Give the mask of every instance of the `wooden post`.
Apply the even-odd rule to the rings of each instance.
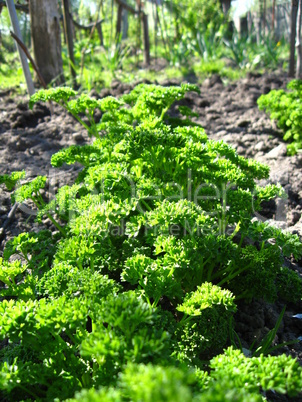
[[[155,55],[155,60],[157,60],[157,35],[158,27],[157,29],[158,24],[158,20],[157,19],[158,15],[157,10],[157,6],[155,2],[153,4],[152,10],[153,8],[153,12],[154,28],[154,37]]]
[[[137,0],[138,9],[137,28],[137,42],[135,51],[136,55],[136,64],[138,67],[139,61],[139,52],[141,48],[141,17],[142,19],[141,10],[141,0]]]
[[[75,61],[74,57],[73,38],[72,25],[72,21],[70,17],[70,13],[69,0],[63,0],[62,4],[63,6],[63,12],[64,24],[65,34],[67,42],[68,53],[69,57],[69,64],[71,76],[72,77],[73,87],[77,86],[76,85],[76,78]]]
[[[121,32],[122,22],[122,16],[123,8],[121,4],[119,4],[118,7],[117,19],[116,32],[116,41],[119,41],[120,36]]]
[[[296,77],[297,79],[301,79],[302,75],[302,53],[301,34],[302,12],[302,0],[299,0],[299,5],[297,23],[297,39],[296,43],[297,51],[297,62]]]
[[[148,17],[144,12],[142,15],[143,26],[144,42],[144,55],[145,63],[146,65],[150,65],[150,45],[149,36],[148,21]]]
[[[266,27],[266,0],[263,0],[263,35],[266,35],[267,32]]]
[[[96,27],[100,41],[101,46],[104,46],[104,42],[102,29],[102,25],[103,24],[99,23],[96,26]]]
[[[275,14],[276,4],[276,0],[273,0],[272,7],[272,31],[275,35]]]
[[[30,72],[28,63],[26,55],[23,52],[20,46],[18,44],[17,46],[19,55],[22,66],[24,76],[26,81],[28,92],[30,96],[34,94],[35,90],[32,78]],[[21,33],[18,19],[15,7],[14,2],[13,0],[6,0],[6,4],[9,12],[11,22],[13,27],[14,33],[22,41],[22,37]]]
[[[125,8],[123,8],[122,17],[122,39],[127,39],[128,37],[128,30],[129,26],[128,25],[128,10]]]
[[[257,40],[257,44],[260,44],[261,40],[262,28],[262,19],[263,9],[263,5],[262,0],[259,0],[259,12],[258,25]]]
[[[299,0],[292,0],[291,21],[291,28],[290,47],[290,51],[289,70],[289,74],[288,72],[289,77],[294,77],[295,73],[295,50],[296,30],[296,24],[297,18],[298,4]]]
[[[247,12],[247,32],[248,36],[251,34],[253,25],[253,20],[251,12],[249,12],[251,11]]]

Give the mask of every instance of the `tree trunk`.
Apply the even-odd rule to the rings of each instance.
[[[302,12],[302,0],[299,0],[299,6],[297,22],[297,46],[296,44],[297,50],[297,64],[296,77],[297,79],[301,79],[302,75],[302,51],[301,36],[301,32]]]
[[[31,35],[35,61],[47,85],[53,80],[58,84],[62,83],[64,81],[63,72],[63,67],[61,51],[60,17],[58,12],[57,1],[49,0],[30,0]]]
[[[289,77],[294,77],[295,73],[295,50],[296,30],[296,25],[297,15],[299,0],[292,0],[291,21],[291,29],[290,46],[290,50],[289,71]]]

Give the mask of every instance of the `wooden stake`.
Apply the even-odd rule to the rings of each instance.
[[[69,66],[73,84],[73,87],[76,87],[76,77],[75,62],[74,53],[73,40],[72,21],[70,17],[70,13],[69,0],[63,0],[63,11],[64,25],[65,33],[67,44],[69,59]]]
[[[273,0],[272,7],[272,32],[275,33],[275,16],[276,4],[276,0]]]
[[[149,66],[150,64],[150,47],[149,36],[148,21],[148,17],[144,12],[142,15],[143,26],[144,40],[144,54],[145,64]]]
[[[266,0],[263,0],[263,35],[265,36],[267,31],[266,28]]]
[[[19,45],[17,45],[19,55],[22,66],[24,76],[26,81],[27,87],[28,92],[30,96],[34,94],[35,90],[28,63],[26,56]],[[15,7],[14,2],[13,0],[6,0],[6,4],[8,9],[14,33],[22,42],[22,37],[21,33],[18,19]]]
[[[119,41],[120,36],[121,32],[122,22],[122,16],[123,8],[121,4],[119,4],[118,7],[117,19],[116,32],[116,41]]]
[[[298,4],[299,0],[292,0],[291,21],[291,28],[290,47],[290,51],[289,70],[289,74],[288,72],[289,77],[294,77],[295,73],[295,50],[296,30],[296,24],[297,18]]]
[[[302,13],[302,0],[299,0],[299,5],[297,23],[297,38],[296,42],[297,54],[297,62],[296,77],[297,79],[301,79],[302,75],[302,52],[301,33]]]

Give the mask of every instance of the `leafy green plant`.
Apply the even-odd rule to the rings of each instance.
[[[267,358],[262,355],[257,358],[247,358],[239,351],[228,348],[225,353],[217,356],[211,360],[210,366],[212,370],[210,378],[204,371],[189,372],[183,368],[165,367],[150,365],[143,365],[129,364],[121,375],[116,388],[102,388],[97,391],[93,390],[83,391],[77,394],[76,398],[68,401],[72,402],[79,400],[90,402],[105,400],[111,401],[114,396],[117,400],[148,401],[186,401],[229,402],[233,401],[242,402],[259,402],[266,400],[259,394],[260,386],[263,391],[272,390],[282,394],[287,393],[293,396],[297,395],[296,391],[301,385],[301,368],[295,360],[285,355]],[[204,388],[199,388],[202,383]]]
[[[38,208],[38,217],[50,216],[57,232],[22,233],[6,243],[0,267],[3,300],[0,305],[0,336],[6,342],[0,353],[0,385],[7,400],[87,400],[159,400],[174,401],[176,388],[182,400],[205,401],[230,401],[259,401],[259,382],[263,388],[293,394],[301,388],[299,381],[300,370],[291,359],[261,357],[262,371],[256,358],[245,360],[239,355],[242,373],[238,381],[232,369],[237,352],[229,350],[212,361],[207,373],[209,360],[228,344],[237,300],[260,297],[273,302],[277,297],[297,301],[301,296],[302,282],[297,274],[282,265],[284,256],[302,257],[302,250],[299,238],[251,221],[253,212],[261,210],[261,203],[283,194],[282,187],[275,185],[261,187],[256,182],[269,176],[268,166],[239,156],[233,148],[224,143],[209,140],[202,128],[190,120],[196,116],[185,108],[180,108],[180,115],[172,119],[168,111],[173,102],[181,100],[189,90],[198,91],[196,86],[186,84],[168,88],[151,85],[141,85],[119,99],[111,97],[95,100],[66,88],[40,91],[31,98],[31,105],[37,101],[54,101],[70,111],[95,139],[91,145],[69,147],[52,156],[52,164],[56,167],[77,162],[84,166],[74,183],[60,188],[49,204],[41,193],[47,178],[41,177],[19,185],[17,177],[7,177],[1,182],[16,186],[13,197],[20,203],[30,199]],[[271,383],[270,370],[282,366],[285,371]],[[93,117],[96,108],[102,111],[101,122],[95,123]],[[225,361],[225,381],[221,380],[220,361]]]
[[[15,285],[15,277],[20,274],[24,272],[26,270],[26,266],[22,266],[20,262],[21,261],[16,260],[16,261],[10,263],[4,262],[4,264],[3,265],[3,260],[4,259],[0,258],[0,280],[9,286],[10,284]]]
[[[1,365],[1,388],[7,392],[12,400],[20,398],[20,391],[28,397],[50,399],[56,395],[61,395],[65,398],[80,387],[79,385],[85,386],[85,373],[87,369],[84,362],[77,358],[78,343],[81,338],[86,325],[88,305],[77,298],[67,301],[65,296],[51,301],[44,299],[39,300],[23,301],[4,300],[1,304],[1,321],[0,325],[1,339],[9,338],[11,343],[9,347],[9,358],[5,355]],[[31,356],[26,352],[31,350]]]
[[[219,52],[219,48],[222,42],[223,34],[222,29],[215,31],[212,27],[203,32],[201,31],[197,32],[196,41],[196,52],[202,57],[203,61],[211,61],[218,58]]]
[[[276,120],[279,128],[284,132],[283,140],[291,142],[288,146],[288,154],[292,155],[298,152],[302,148],[301,125],[301,118],[302,114],[301,103],[302,84],[300,80],[294,80],[289,83],[287,87],[289,91],[279,90],[272,90],[267,94],[260,97],[257,102],[260,110],[264,110],[269,113],[272,120]]]
[[[177,307],[177,310],[183,313],[184,315],[179,324],[178,330],[179,344],[179,351],[181,358],[187,358],[196,364],[196,357],[203,357],[208,351],[214,352],[221,349],[226,343],[232,322],[233,313],[237,310],[234,302],[234,298],[230,291],[221,289],[217,286],[211,284],[205,281],[197,290],[186,295],[182,304]]]
[[[26,174],[25,171],[18,172],[17,170],[17,172],[13,172],[9,175],[0,175],[0,184],[5,184],[6,188],[10,191],[14,188],[18,181],[24,178]]]
[[[274,37],[270,35],[269,35],[262,37],[262,45],[264,49],[260,55],[260,60],[262,61],[263,65],[268,67],[271,68],[277,68],[280,56],[279,47],[281,44],[281,42],[277,42],[277,45]]]
[[[14,192],[12,198],[14,202],[22,203],[27,200],[31,200],[35,205],[40,212],[39,217],[40,216],[46,215],[60,232],[64,236],[66,235],[64,229],[53,217],[49,212],[46,207],[46,203],[42,197],[41,190],[45,188],[46,184],[47,178],[46,176],[38,176],[30,181],[17,187]]]
[[[156,311],[140,300],[134,292],[125,292],[115,297],[108,297],[104,303],[100,305],[99,310],[92,314],[93,330],[81,344],[80,348],[82,357],[87,357],[94,362],[92,375],[96,385],[106,385],[110,383],[114,384],[121,369],[128,362],[136,363],[159,362],[163,362],[169,358],[169,339],[170,335],[162,326],[162,318],[159,310]]]
[[[270,356],[266,357],[261,354],[260,356],[251,358],[245,357],[243,353],[230,347],[226,350],[224,354],[216,356],[211,360],[210,365],[212,370],[212,375],[215,380],[223,383],[224,381],[233,383],[233,386],[239,389],[243,388],[255,394],[260,387],[264,390],[274,390],[279,393],[293,396],[297,395],[297,390],[301,389],[302,370],[297,361],[290,356],[283,355],[279,356]]]
[[[250,61],[249,56],[250,46],[251,42],[251,38],[247,38],[240,35],[240,33],[235,30],[231,39],[224,39],[223,41],[225,46],[230,50],[232,59],[233,59],[237,66],[241,67],[242,68],[247,67]]]

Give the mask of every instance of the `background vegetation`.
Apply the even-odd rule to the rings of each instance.
[[[187,77],[196,82],[201,81],[210,74],[218,73],[227,80],[241,77],[249,70],[275,69],[279,67],[286,68],[289,55],[289,45],[287,39],[283,38],[276,39],[272,33],[262,34],[260,42],[256,43],[256,31],[240,34],[230,22],[231,10],[225,16],[218,1],[165,0],[156,7],[154,3],[146,2],[143,9],[148,14],[151,60],[151,66],[144,65],[142,24],[139,18],[128,13],[128,28],[121,37],[116,37],[117,7],[110,1],[97,2],[96,0],[89,2],[79,1],[71,1],[71,7],[74,19],[85,26],[102,18],[103,45],[101,45],[96,29],[92,37],[90,30],[86,31],[74,29],[74,51],[77,82],[84,90],[109,86],[113,78],[127,82],[144,78],[158,81],[173,77],[185,79]],[[1,33],[2,46],[0,50],[0,87],[17,86],[25,87],[13,41],[8,32],[10,24],[7,11],[4,6],[1,13]],[[30,25],[28,13],[18,12],[24,43],[30,48]],[[68,66],[70,62],[62,28],[63,59],[66,84],[72,83]],[[128,3],[137,9],[137,4],[133,0]]]

